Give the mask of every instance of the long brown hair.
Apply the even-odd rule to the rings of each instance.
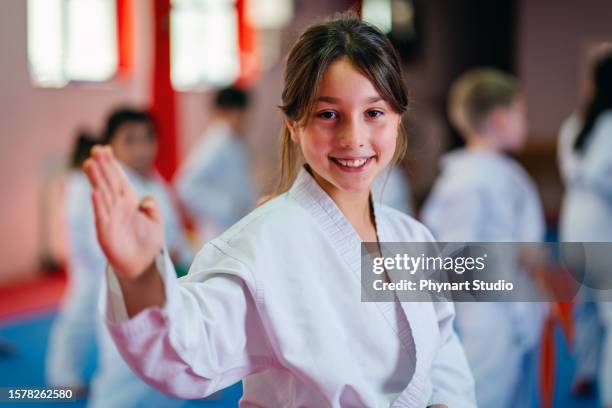
[[[608,51],[597,60],[593,68],[592,76],[594,92],[587,106],[584,116],[584,123],[574,143],[574,150],[581,154],[584,153],[586,146],[596,122],[600,115],[606,111],[612,109],[612,52]]]
[[[360,20],[354,12],[345,12],[323,22],[312,25],[303,32],[291,49],[287,57],[284,78],[284,88],[280,107],[288,121],[303,125],[313,108],[321,80],[327,68],[335,61],[341,58],[346,58],[370,80],[381,96],[395,112],[401,115],[408,109],[408,95],[402,79],[402,72],[400,60],[393,46],[384,34],[374,26]],[[280,174],[274,195],[281,194],[289,189],[304,161],[299,146],[292,142],[289,129],[283,121],[281,133]],[[405,153],[406,139],[404,128],[400,125],[398,138],[393,163],[399,162]]]

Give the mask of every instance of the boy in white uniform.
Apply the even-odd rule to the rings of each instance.
[[[181,166],[174,181],[181,204],[193,219],[201,242],[206,242],[228,228],[254,208],[255,204],[255,191],[251,177],[250,164],[247,150],[245,145],[244,122],[249,103],[249,93],[233,86],[217,91],[214,100],[214,109],[212,113],[212,123]]]
[[[525,106],[515,79],[504,73],[491,69],[476,69],[461,76],[452,87],[449,100],[449,113],[452,121],[465,138],[467,147],[450,153],[442,158],[442,171],[423,209],[422,219],[438,240],[446,242],[496,242],[541,241],[544,237],[544,225],[542,209],[536,189],[526,172],[504,153],[519,150],[524,143],[526,132]],[[524,389],[523,360],[537,347],[545,311],[541,304],[499,303],[457,303],[457,324],[475,380],[478,403],[480,408],[497,407],[519,408],[528,405],[523,401],[517,401],[517,395],[529,397],[531,389]]]

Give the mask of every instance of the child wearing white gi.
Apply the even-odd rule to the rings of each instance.
[[[104,276],[105,257],[96,240],[94,213],[91,203],[91,186],[83,172],[79,170],[78,156],[81,149],[77,149],[75,168],[70,173],[66,190],[65,211],[69,249],[68,266],[70,276],[68,290],[52,329],[47,355],[46,374],[48,384],[55,386],[62,386],[84,391],[86,387],[83,370],[87,351],[95,342],[98,353],[98,362],[92,380],[87,403],[88,407],[107,407],[128,408],[158,406],[177,406],[184,402],[165,395],[146,384],[132,372],[119,355],[97,312],[97,305]],[[156,153],[156,138],[152,120],[147,113],[130,108],[119,108],[109,115],[103,138],[113,149],[138,196],[153,195],[159,202],[164,217],[168,243],[177,261],[189,263],[189,250],[166,186],[154,170],[153,164]],[[80,139],[79,144],[92,144],[100,142]],[[88,157],[89,147],[81,161]]]
[[[591,96],[583,113],[572,115],[564,124],[561,130],[559,144],[561,169],[566,187],[560,222],[560,236],[562,241],[587,242],[612,242],[612,52],[608,50],[598,57],[593,67],[591,78]],[[593,288],[584,287],[582,293],[583,297],[576,307],[576,335],[575,348],[577,360],[577,370],[573,387],[575,392],[587,391],[590,382],[598,378],[601,401],[607,407],[612,407],[612,303],[601,300],[599,292]]]
[[[234,87],[227,87],[217,91],[214,100],[212,123],[201,137],[179,169],[174,180],[178,196],[182,205],[194,220],[198,237],[202,243],[215,237],[235,223],[255,207],[256,195],[252,179],[248,153],[245,141],[245,119],[249,104],[250,95],[247,91]],[[201,198],[208,197],[207,201]]]
[[[464,74],[453,84],[449,97],[449,114],[453,124],[466,140],[466,147],[448,154],[442,158],[442,170],[423,209],[422,219],[438,240],[448,242],[496,242],[541,241],[544,237],[544,224],[541,204],[534,185],[522,167],[504,153],[521,149],[526,136],[526,122],[525,105],[516,79],[505,73],[491,69],[475,69]],[[526,389],[524,364],[529,362],[538,342],[546,309],[539,303],[494,303],[457,303],[457,328],[464,345],[469,363],[474,375],[478,404],[480,408],[497,407],[527,407],[527,402],[516,399],[529,397],[532,389]],[[534,382],[533,375],[527,382]]]
[[[130,366],[151,384],[168,393],[187,398],[200,398],[243,379],[242,407],[475,407],[472,378],[453,326],[454,310],[451,303],[388,303],[360,302],[361,241],[432,241],[431,234],[416,220],[371,200],[370,185],[381,170],[401,156],[405,140],[399,124],[408,102],[398,57],[384,34],[350,14],[309,27],[299,38],[287,58],[281,106],[285,119],[282,134],[281,175],[277,194],[201,249],[186,277],[177,281],[165,251],[161,217],[154,199],[138,199],[108,148],[95,148],[85,168],[94,188],[93,196],[99,241],[110,262],[104,311],[113,340]]]

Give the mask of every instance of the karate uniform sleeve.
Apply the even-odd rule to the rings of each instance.
[[[591,137],[591,144],[585,154],[588,154],[584,161],[583,176],[584,183],[594,191],[611,201],[612,199],[612,113],[605,113],[597,122],[593,130],[594,134]]]
[[[180,280],[176,279],[172,263],[166,253],[157,257],[156,263],[164,282],[166,301],[162,308],[151,307],[128,319],[123,298],[112,268],[107,269],[108,283],[106,302],[102,302],[108,329],[120,353],[129,366],[147,383],[170,395],[188,399],[203,398],[240,380],[248,374],[267,368],[272,363],[272,353],[251,291],[253,280],[246,266],[210,242],[199,252],[191,267],[189,274]]]
[[[441,337],[440,347],[432,366],[432,394],[427,405],[444,404],[451,408],[476,408],[475,385],[463,348],[453,327],[455,313],[453,304],[449,302],[434,302],[437,313]]]

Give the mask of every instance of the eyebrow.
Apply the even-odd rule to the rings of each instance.
[[[340,103],[341,101],[340,99],[335,97],[329,96],[321,96],[317,98],[318,103],[319,102],[326,102],[334,104]],[[364,99],[366,104],[375,103],[383,100],[384,99],[379,96],[375,96]]]

